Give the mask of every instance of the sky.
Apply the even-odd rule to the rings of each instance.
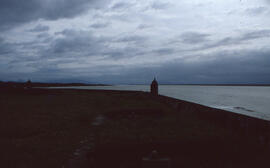
[[[270,0],[151,0],[29,0],[25,1],[19,0],[1,0],[0,9],[0,81],[24,81],[29,79],[33,81],[44,82],[76,82],[114,84],[149,84],[155,76],[159,82],[165,84],[238,84],[242,83],[265,84],[270,82]]]

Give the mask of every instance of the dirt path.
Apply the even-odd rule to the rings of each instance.
[[[92,159],[91,155],[94,151],[95,144],[97,140],[97,139],[94,138],[97,137],[97,132],[96,133],[92,132],[89,139],[84,141],[81,141],[82,147],[78,148],[73,154],[71,159],[67,162],[67,164],[62,167],[65,168],[90,168],[93,166],[94,162],[93,157]],[[95,118],[95,120],[90,124],[94,127],[98,127],[103,124],[105,118],[101,115],[100,115]],[[97,131],[99,130],[95,130]]]

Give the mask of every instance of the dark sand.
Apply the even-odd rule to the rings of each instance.
[[[85,165],[97,167],[140,167],[142,157],[146,156],[153,150],[157,150],[161,155],[172,159],[172,167],[258,167],[270,167],[268,142],[269,122],[199,105],[162,96],[154,97],[148,93],[140,92],[116,91],[70,90],[51,90],[35,89],[33,90],[2,91],[0,95],[0,145],[1,149],[0,158],[1,167],[36,168],[56,168],[67,167],[70,160],[76,157],[76,150],[86,146],[90,147]],[[97,116],[101,116],[103,120],[98,128],[92,125]]]

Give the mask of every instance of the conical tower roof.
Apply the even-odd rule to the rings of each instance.
[[[153,84],[156,85],[158,84],[156,80],[156,79],[155,77],[153,81],[152,82],[152,86]]]

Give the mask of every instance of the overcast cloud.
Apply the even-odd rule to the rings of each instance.
[[[49,82],[78,82],[101,83],[149,83],[155,75],[161,83],[270,83],[270,0],[253,1],[249,0],[228,0],[224,1],[204,0],[132,0],[128,1],[120,0],[29,0],[25,1],[17,0],[1,0],[0,11],[0,80],[25,80],[30,79],[34,81]]]

